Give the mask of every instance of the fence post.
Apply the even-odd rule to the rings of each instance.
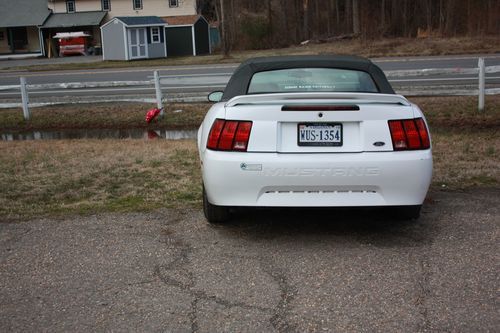
[[[29,109],[29,98],[27,89],[26,78],[24,77],[20,77],[20,87],[21,91],[22,103],[24,119],[28,121],[29,120],[31,119],[31,113]]]
[[[164,117],[163,100],[161,88],[159,72],[158,71],[154,71],[154,78],[156,94],[157,108],[161,110],[160,113],[160,117],[162,118]]]
[[[479,112],[480,112],[484,111],[485,101],[485,65],[484,58],[479,58],[478,62],[479,72],[479,79],[478,100],[478,108]]]

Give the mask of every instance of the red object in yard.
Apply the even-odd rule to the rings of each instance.
[[[160,114],[161,110],[162,109],[154,108],[150,110],[149,110],[146,115],[145,119],[147,123],[149,123],[153,120]]]
[[[53,38],[58,39],[59,43],[59,54],[62,58],[62,56],[79,54],[85,55],[87,54],[88,40],[89,35],[82,32],[70,32],[68,33],[57,33]]]
[[[148,139],[155,139],[160,138],[160,135],[156,132],[152,130],[147,131]]]

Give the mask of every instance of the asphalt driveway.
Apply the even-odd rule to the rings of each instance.
[[[211,226],[204,222],[201,210],[161,210],[154,213],[112,214],[54,220],[42,220],[0,224],[0,331],[169,331],[190,332],[249,331],[259,332],[328,331],[400,331],[409,332],[432,331],[499,331],[499,252],[500,189],[477,189],[464,192],[432,191],[419,222],[397,222],[371,211],[361,212],[331,210],[265,211],[241,212],[236,222],[223,226]]]

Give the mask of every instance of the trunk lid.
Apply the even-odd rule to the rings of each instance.
[[[404,97],[396,95],[354,93],[296,93],[292,94],[280,94],[248,95],[235,97],[226,103],[226,120],[251,120],[253,124],[247,152],[309,153],[350,153],[370,151],[392,151],[391,138],[387,121],[391,119],[404,119],[413,117],[413,111],[411,105]],[[301,130],[302,137],[299,141],[299,125],[306,126],[319,126],[323,128],[334,129],[324,125],[341,126],[340,136],[341,142],[334,145],[320,146],[316,143],[305,146],[298,142],[304,140],[304,134]]]

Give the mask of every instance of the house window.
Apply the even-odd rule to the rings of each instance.
[[[140,10],[144,7],[143,6],[142,0],[133,0],[133,9],[136,10]]]
[[[66,0],[66,5],[67,13],[74,13],[76,10],[75,1],[73,0]]]
[[[3,41],[5,39],[4,32],[5,31],[0,31],[0,41]]]
[[[152,27],[151,30],[151,39],[152,43],[160,43],[160,28],[158,27]]]
[[[169,0],[169,7],[178,7],[179,5],[179,1],[177,0]]]
[[[102,8],[103,11],[110,11],[111,9],[111,0],[101,0]]]

